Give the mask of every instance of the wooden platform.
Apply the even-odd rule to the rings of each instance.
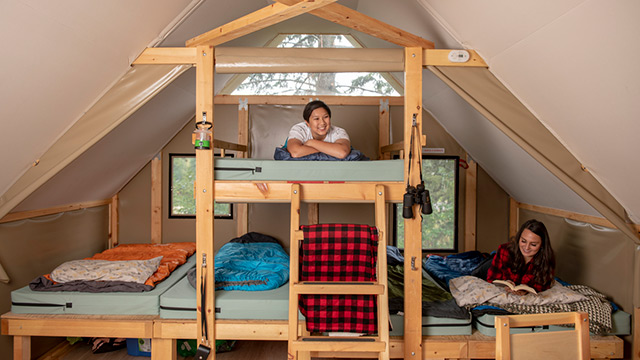
[[[196,338],[197,328],[195,320],[169,320],[161,319],[156,316],[115,316],[93,315],[46,315],[5,313],[1,317],[1,334],[14,336],[14,359],[30,359],[30,340],[31,336],[134,337],[153,338],[153,359],[176,359],[175,338]],[[495,359],[495,338],[474,331],[472,335],[442,336],[427,336],[422,339],[423,359]],[[269,340],[276,341],[286,341],[288,337],[288,324],[286,320],[217,320],[216,325],[216,338],[221,339]],[[623,340],[615,336],[590,336],[591,359],[623,359]],[[390,358],[404,358],[403,337],[390,337]],[[363,354],[342,354],[340,356],[363,357]],[[331,357],[331,354],[315,353],[316,357]]]

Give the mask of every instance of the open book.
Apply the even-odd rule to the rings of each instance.
[[[514,283],[508,280],[502,280],[498,279],[493,281],[494,284],[504,285],[510,288],[511,290],[516,291],[522,290],[535,294],[537,294],[536,290],[529,286],[524,284],[515,285]]]

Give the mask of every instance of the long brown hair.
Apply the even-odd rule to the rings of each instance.
[[[540,249],[532,259],[535,282],[545,285],[549,284],[553,279],[555,271],[555,256],[550,241],[547,229],[543,223],[537,220],[533,219],[524,223],[519,230],[515,237],[510,240],[508,248],[514,261],[511,265],[512,271],[518,273],[522,270],[523,271],[526,265],[524,257],[519,248],[519,241],[524,230],[527,229],[537,235],[541,238],[541,244]]]

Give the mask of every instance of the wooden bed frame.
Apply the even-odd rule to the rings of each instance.
[[[29,315],[7,313],[1,316],[1,333],[14,337],[14,359],[30,359],[30,338],[35,336],[120,337],[152,339],[152,359],[176,359],[176,339],[202,339],[203,331],[199,324],[203,315],[207,320],[207,331],[211,340],[220,339],[288,341],[289,337],[289,321],[215,320],[212,310],[214,274],[212,264],[214,256],[213,239],[213,200],[232,202],[289,202],[291,185],[286,182],[248,182],[214,181],[213,151],[197,150],[196,155],[196,238],[198,259],[210,259],[207,267],[197,266],[199,286],[202,271],[206,272],[207,304],[201,304],[198,296],[198,307],[206,310],[195,320],[170,320],[152,316]],[[302,13],[311,12],[319,16],[332,17],[340,24],[357,29],[375,28],[375,36],[403,47],[404,62],[399,65],[405,74],[405,96],[401,98],[404,109],[404,141],[395,145],[389,144],[389,136],[381,130],[379,144],[386,150],[398,150],[402,153],[422,154],[423,135],[411,144],[412,125],[422,135],[422,69],[429,65],[470,66],[486,67],[485,62],[470,49],[472,62],[451,64],[447,58],[448,50],[435,50],[433,43],[336,4],[334,0],[279,0],[274,5],[189,40],[185,48],[148,48],[133,64],[159,64],[190,65],[196,67],[196,122],[200,121],[199,114],[209,114],[208,120],[213,123],[215,56],[215,46]],[[405,274],[405,312],[404,337],[392,337],[380,340],[388,343],[391,358],[420,359],[492,359],[495,353],[495,339],[476,332],[467,336],[421,336],[421,269],[411,269],[410,262],[421,259],[421,219],[417,218],[405,220]],[[342,184],[303,184],[302,201],[310,203],[331,202],[375,202],[371,196],[375,182],[354,182]],[[420,155],[410,159],[405,157],[405,181],[384,183],[386,202],[401,202],[407,184],[415,185],[419,183]],[[591,353],[593,358],[623,358],[622,340],[614,336],[591,337]],[[248,143],[248,126],[241,120],[239,127],[239,145],[230,147],[234,150],[246,150]],[[336,58],[313,55],[313,59],[326,65],[334,63]],[[381,115],[381,129],[389,129],[388,110],[385,116]],[[378,69],[373,71],[399,71],[395,62],[392,69]],[[325,357],[333,356],[327,353],[311,353]],[[248,119],[246,110],[238,118]],[[346,60],[357,63],[357,56]],[[356,355],[342,351],[341,356]],[[239,217],[246,217],[246,207]],[[350,100],[345,99],[341,104],[348,105]]]
[[[2,316],[2,333],[14,337],[14,359],[31,359],[30,350],[30,340],[32,336],[53,336],[108,337],[152,338],[152,360],[173,360],[177,358],[176,339],[197,338],[197,320],[184,320],[160,319],[156,316],[74,315],[59,315],[17,314],[7,313]],[[495,359],[495,337],[487,336],[475,330],[472,335],[438,336],[422,336],[422,359]],[[288,341],[288,322],[284,320],[216,320],[216,330],[219,339]],[[615,336],[590,336],[591,359],[623,359],[623,341]],[[389,341],[391,358],[404,358],[403,338],[391,336]],[[331,353],[312,353],[312,356],[331,357]],[[341,356],[364,356],[354,353],[342,353]]]

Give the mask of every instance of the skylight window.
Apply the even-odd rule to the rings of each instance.
[[[222,91],[223,94],[240,95],[331,95],[354,96],[399,96],[402,91],[402,87],[396,79],[388,73],[358,72],[356,73],[260,73],[248,75],[238,75],[228,83]],[[330,34],[280,34],[267,46],[283,48],[360,48],[360,44],[350,35]]]

